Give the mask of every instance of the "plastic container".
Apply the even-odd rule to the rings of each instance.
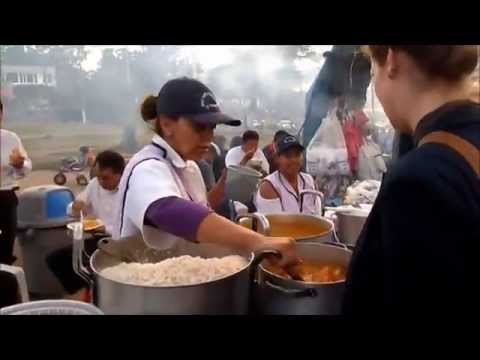
[[[255,170],[248,167],[238,166],[229,166],[227,169],[227,173],[225,189],[225,194],[226,198],[245,204],[250,202],[254,193],[257,189],[258,184],[262,178],[262,174]]]
[[[74,199],[74,194],[68,187],[53,185],[46,185],[27,188],[21,192],[19,196],[18,215],[18,228],[35,228],[37,229],[63,226],[72,220],[67,214],[67,207]]]
[[[104,315],[104,313],[94,305],[78,301],[68,300],[44,300],[40,301],[37,301],[10,306],[0,309],[0,315]]]
[[[67,214],[67,207],[74,199],[74,194],[68,187],[53,185],[47,185],[27,188],[19,194],[17,238],[21,249],[25,274],[31,299],[49,299],[62,298],[65,291],[59,282],[47,267],[46,257],[54,251],[63,247],[71,245],[72,241],[67,232],[65,225],[73,220]]]

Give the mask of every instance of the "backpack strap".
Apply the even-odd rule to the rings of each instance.
[[[452,149],[462,156],[476,174],[479,179],[480,177],[480,150],[474,145],[468,141],[456,135],[449,132],[441,131],[436,131],[428,134],[419,141],[419,146],[423,145],[427,143],[436,143],[445,145]]]

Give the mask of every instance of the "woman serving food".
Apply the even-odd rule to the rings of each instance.
[[[222,113],[211,90],[199,81],[185,77],[168,81],[162,88],[157,96],[149,96],[142,105],[141,111],[143,119],[149,123],[155,133],[152,142],[132,157],[128,164],[120,181],[116,212],[116,220],[113,227],[113,238],[122,238],[142,234],[145,241],[149,246],[161,249],[171,248],[184,239],[201,243],[208,242],[232,248],[250,251],[269,249],[279,250],[283,255],[282,264],[296,263],[297,259],[292,238],[279,238],[267,237],[235,224],[213,212],[209,206],[209,200],[212,194],[208,194],[199,169],[193,160],[199,160],[208,150],[213,137],[213,131],[218,124],[238,126],[241,122]]]

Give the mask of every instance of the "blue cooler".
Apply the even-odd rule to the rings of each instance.
[[[68,187],[53,185],[47,185],[27,188],[19,194],[18,217],[18,238],[23,260],[23,266],[29,291],[32,298],[51,298],[62,297],[64,293],[63,287],[49,270],[46,263],[46,256],[58,249],[71,244],[71,238],[68,236],[65,225],[73,220],[67,214],[67,207],[74,199],[74,194]]]

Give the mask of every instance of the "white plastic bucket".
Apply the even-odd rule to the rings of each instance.
[[[10,306],[0,309],[0,315],[104,315],[104,313],[94,305],[78,301],[70,300],[43,300],[41,301],[37,301],[19,304]]]

